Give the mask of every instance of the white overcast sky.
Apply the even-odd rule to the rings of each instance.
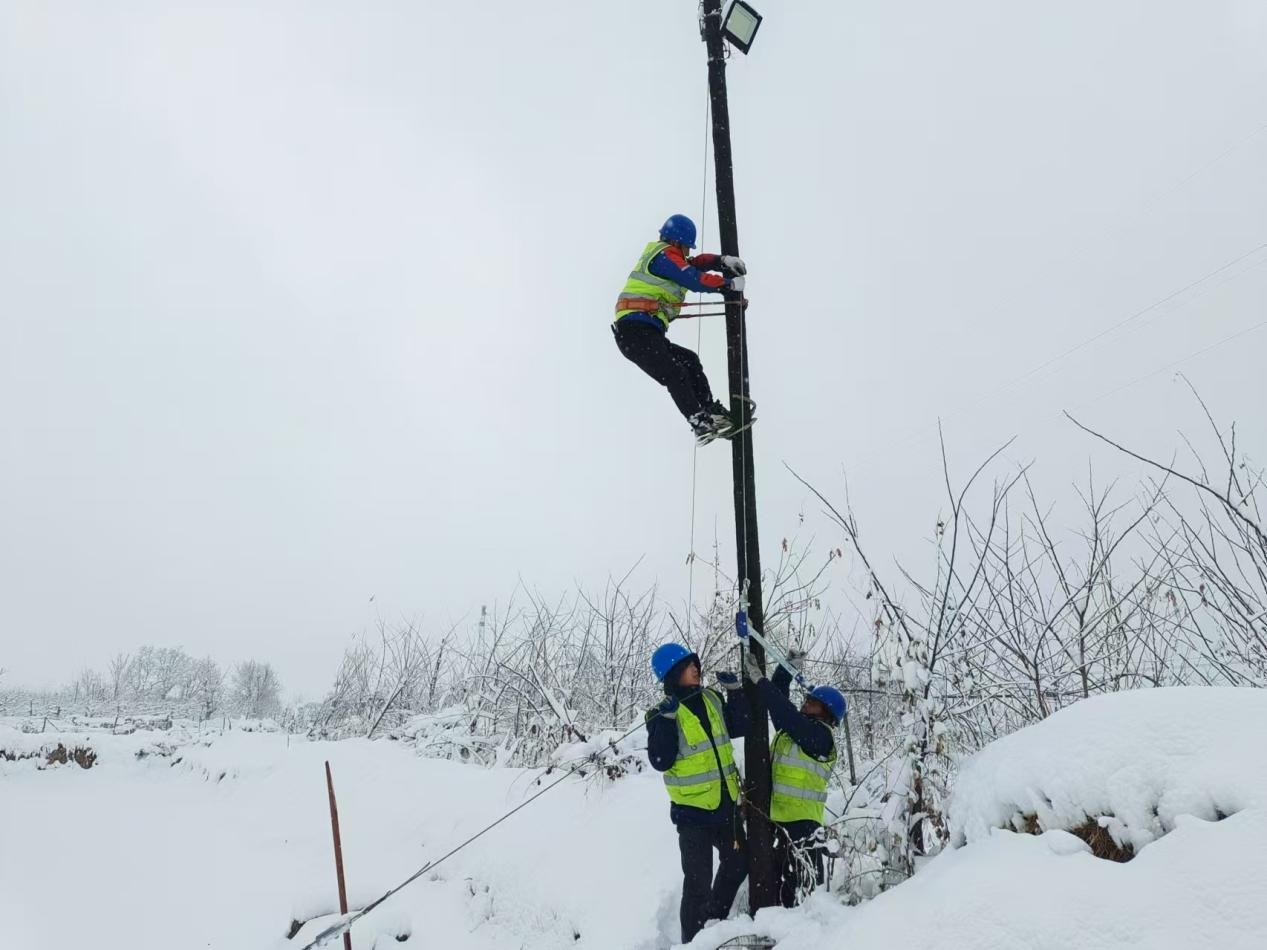
[[[667,396],[617,354],[607,329],[613,299],[637,254],[667,214],[702,210],[706,73],[693,0],[618,2],[0,2],[0,661],[9,683],[52,684],[146,642],[229,660],[272,659],[289,685],[312,696],[324,687],[348,638],[380,617],[448,626],[526,585],[552,595],[625,573],[680,600],[687,583],[693,442]],[[1096,448],[1058,415],[1065,408],[1142,449],[1168,457],[1201,417],[1175,372],[1185,372],[1223,419],[1239,419],[1242,443],[1267,461],[1267,247],[1267,6],[1258,0],[765,1],[758,43],[729,67],[741,248],[750,266],[750,340],[764,559],[772,564],[784,535],[840,543],[783,462],[841,501],[845,482],[877,561],[928,562],[926,539],[943,504],[935,422],[942,419],[958,476],[1014,434],[1006,466],[1033,460],[1036,486],[1063,511],[1089,464],[1131,486],[1139,472]],[[733,564],[729,452],[719,443],[700,453],[696,547],[705,555],[715,532]],[[719,393],[727,391],[721,324],[703,328],[704,361]],[[696,326],[676,325],[672,337],[694,346]]]

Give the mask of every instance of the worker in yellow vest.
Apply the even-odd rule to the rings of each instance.
[[[748,650],[745,654],[744,666],[748,677],[755,683],[777,731],[771,746],[772,795],[770,817],[776,827],[775,842],[780,878],[780,900],[784,907],[796,906],[801,896],[824,882],[823,852],[818,834],[824,824],[828,786],[837,755],[833,730],[848,712],[845,696],[832,686],[816,686],[808,692],[799,711],[788,698],[792,674],[780,664],[770,680]],[[742,639],[747,637],[747,615],[739,613],[736,627]],[[790,651],[788,661],[794,664],[805,657],[800,651]]]
[[[737,256],[706,254],[688,256],[696,241],[696,225],[683,214],[670,215],[659,232],[659,239],[646,245],[618,298],[612,330],[620,352],[668,390],[679,410],[690,424],[700,445],[735,433],[735,424],[727,408],[714,398],[698,355],[667,340],[669,324],[676,319],[688,291],[706,292],[743,291],[746,266]]]
[[[683,880],[680,914],[682,943],[690,942],[709,919],[725,919],[748,872],[745,834],[738,805],[740,784],[731,738],[744,736],[749,726],[749,711],[737,674],[718,673],[718,681],[726,695],[702,686],[699,656],[677,643],[660,646],[652,655],[652,669],[665,688],[665,699],[647,712],[648,757],[653,767],[662,773],[670,801],[670,819],[677,828]],[[713,850],[719,851],[719,867],[713,878]]]

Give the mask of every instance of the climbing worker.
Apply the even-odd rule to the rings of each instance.
[[[736,424],[726,407],[714,398],[698,355],[667,340],[668,326],[676,319],[688,291],[706,292],[743,291],[746,266],[739,257],[713,254],[686,255],[696,242],[696,226],[686,215],[674,214],[661,227],[658,239],[647,244],[629,276],[615,306],[616,316],[612,328],[620,352],[657,382],[666,387],[680,412],[685,416],[701,445],[734,434]]]
[[[772,795],[770,817],[776,826],[775,842],[780,901],[785,908],[797,905],[800,895],[812,889],[805,860],[813,867],[812,881],[820,886],[825,878],[820,831],[824,823],[828,784],[837,755],[833,730],[845,717],[848,705],[843,694],[832,686],[817,686],[808,691],[799,712],[788,698],[792,675],[781,663],[770,680],[748,650],[744,654],[744,666],[749,679],[756,684],[777,731],[771,746]],[[745,643],[749,634],[746,614],[741,611],[736,618],[736,630]],[[804,659],[804,652],[793,650],[786,657],[792,666]]]
[[[740,782],[730,738],[745,736],[749,722],[749,709],[736,673],[716,674],[726,696],[701,685],[700,657],[678,643],[666,643],[655,650],[651,659],[652,670],[663,685],[666,699],[646,713],[649,761],[662,774],[670,800],[670,819],[677,828],[683,880],[680,916],[682,943],[690,942],[709,919],[725,919],[748,872],[745,834],[738,805]],[[713,877],[713,849],[719,851],[719,868]]]

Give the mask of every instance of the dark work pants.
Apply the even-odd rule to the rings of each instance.
[[[728,914],[740,887],[748,873],[746,842],[741,824],[736,820],[733,827],[731,823],[718,827],[683,825],[677,826],[684,879],[680,916],[683,943],[690,942],[709,919],[724,919]],[[720,860],[715,880],[713,874],[713,848],[719,850]]]
[[[782,906],[790,908],[797,905],[802,887],[809,887],[808,869],[803,866],[803,862],[807,857],[814,867],[814,882],[820,886],[824,880],[824,868],[823,849],[814,846],[813,836],[820,826],[814,820],[779,823],[775,836],[776,865],[779,871],[779,895]],[[793,844],[788,843],[789,836]]]
[[[620,352],[657,382],[666,387],[680,412],[688,418],[707,407],[713,398],[708,381],[699,358],[693,351],[670,342],[665,333],[648,324],[623,318],[613,325],[613,332]]]

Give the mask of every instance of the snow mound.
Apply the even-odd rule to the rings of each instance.
[[[1082,701],[1045,721],[997,741],[964,763],[952,796],[950,815],[955,842],[912,878],[859,907],[844,907],[832,896],[818,892],[801,909],[762,909],[754,922],[731,920],[702,931],[688,950],[714,950],[727,938],[752,931],[775,938],[778,950],[848,950],[878,947],[968,950],[1112,950],[1126,946],[1156,950],[1258,950],[1267,932],[1267,807],[1267,764],[1257,749],[1257,733],[1267,713],[1267,689],[1180,688],[1125,693]],[[1101,817],[1134,850],[1153,842],[1126,865],[1098,859],[1087,842],[1069,832]]]
[[[1176,828],[1184,815],[1214,822],[1251,808],[1261,808],[1267,798],[1267,759],[1248,746],[1246,739],[1267,717],[1267,689],[1185,687],[1133,691],[1085,699],[1040,722],[995,742],[962,764],[948,810],[954,845],[986,840],[994,829],[1071,831],[1095,821],[1112,836],[1114,843],[1135,852]]]
[[[1176,830],[1125,865],[1093,858],[1084,843],[1062,830],[1036,836],[997,830],[971,847],[946,850],[912,879],[856,908],[845,907],[820,892],[798,911],[762,910],[747,928],[776,937],[778,950],[857,950],[863,948],[928,948],[932,950],[1119,950],[1125,946],[1147,950],[1260,950],[1267,927],[1267,867],[1260,857],[1267,844],[1267,812],[1252,808],[1217,824],[1182,818]],[[732,935],[738,921],[702,933],[689,950],[713,950],[722,935]]]

